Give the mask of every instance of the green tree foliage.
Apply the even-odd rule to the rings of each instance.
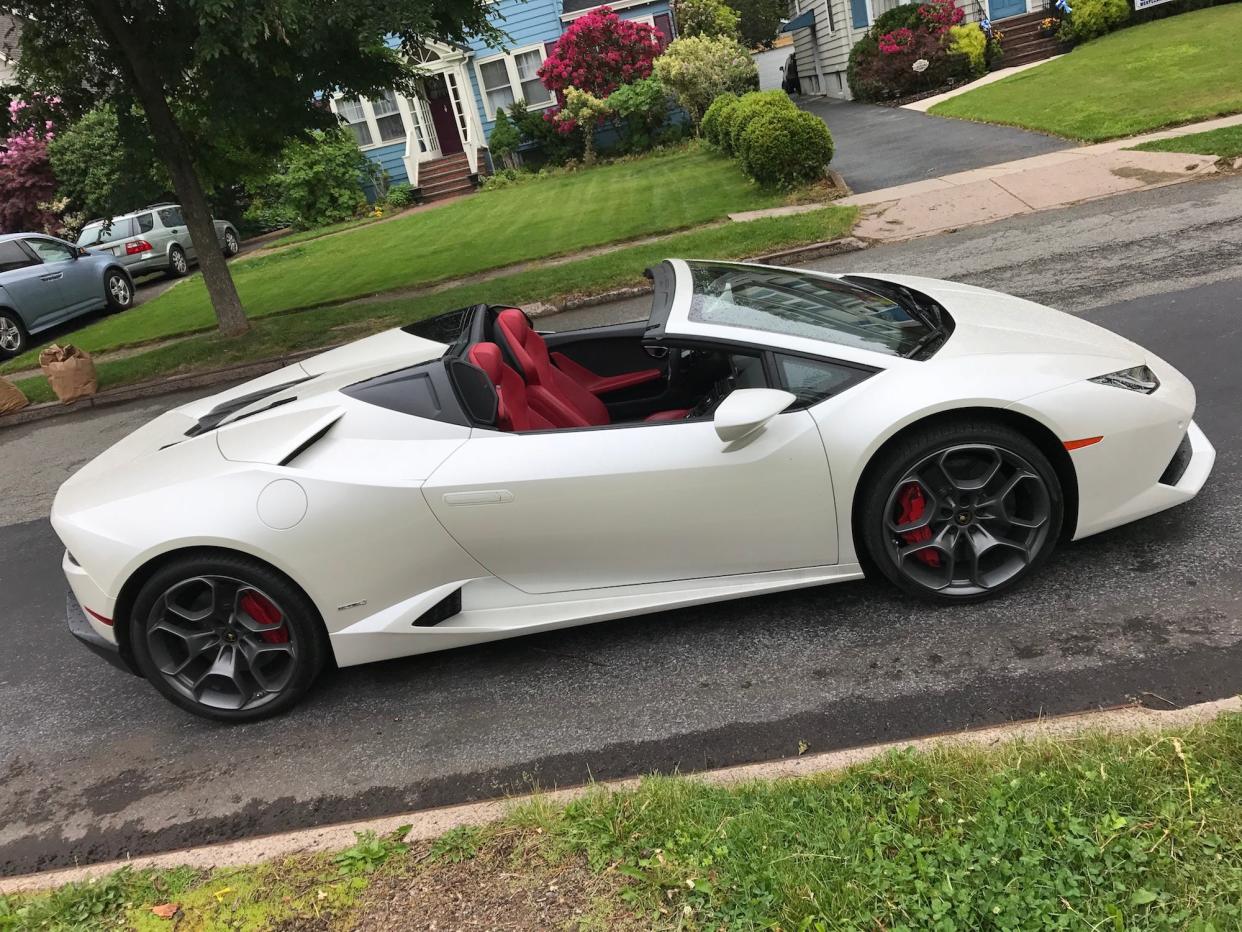
[[[134,136],[123,134],[115,106],[106,104],[90,111],[56,136],[49,145],[49,153],[59,195],[68,201],[67,210],[86,219],[111,217],[164,198],[170,189],[166,173],[161,166],[148,137],[140,132]]]
[[[737,38],[739,34],[739,15],[734,9],[720,0],[676,0],[674,8],[679,34],[683,36],[726,37]]]
[[[312,131],[308,140],[294,140],[285,147],[270,175],[258,183],[255,198],[246,218],[269,228],[285,226],[306,229],[342,221],[353,217],[366,203],[360,180],[368,162],[350,135],[339,129]]]
[[[521,135],[519,131],[503,109],[497,109],[493,128],[488,138],[488,147],[493,158],[499,158],[506,167],[513,168],[517,167],[517,151],[521,141]]]
[[[183,208],[192,239],[205,243],[215,240],[203,177],[204,166],[216,164],[217,151],[271,160],[290,138],[333,123],[322,97],[337,91],[371,96],[388,87],[411,92],[414,75],[386,39],[394,37],[399,48],[412,51],[427,37],[461,42],[473,34],[498,36],[487,19],[491,6],[483,0],[160,0],[12,0],[5,7],[24,20],[20,67],[24,81],[36,90],[59,95],[68,107],[83,113],[100,103],[112,103],[119,113],[140,105],[149,132]],[[202,272],[223,332],[242,333],[249,326],[227,267],[216,249],[199,249]]]
[[[713,38],[692,36],[676,39],[655,62],[655,74],[675,97],[697,127],[710,103],[722,93],[743,93],[758,87],[757,69],[748,51],[735,39],[724,37]]]
[[[783,19],[790,15],[786,0],[731,0],[730,4],[740,15],[739,29],[742,43],[749,48],[761,48],[770,47],[775,41]]]

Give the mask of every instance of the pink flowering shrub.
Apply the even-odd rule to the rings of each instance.
[[[49,232],[57,230],[61,223],[51,207],[57,185],[49,161],[47,144],[53,137],[53,122],[37,118],[29,104],[15,99],[9,103],[10,135],[0,141],[0,232],[6,233],[30,231]],[[43,102],[53,106],[58,100],[50,99]]]
[[[961,24],[965,16],[964,10],[958,7],[950,0],[934,0],[932,2],[921,5],[918,9],[919,16],[926,26],[928,32],[939,35],[945,33],[950,27]]]
[[[880,36],[878,42],[880,52],[887,55],[899,54],[908,50],[914,42],[914,32],[908,28],[903,27]]]
[[[556,43],[538,73],[543,85],[559,95],[570,86],[604,98],[621,85],[650,76],[653,62],[662,49],[656,31],[649,25],[621,19],[605,5],[577,19]]]
[[[890,9],[879,15],[865,36],[854,45],[850,53],[847,77],[855,100],[870,101],[899,98],[948,86],[972,76],[972,65],[968,57],[954,50],[951,30],[962,23],[966,14],[951,0],[930,0],[920,4],[904,4]],[[915,70],[914,63],[923,61],[927,63]]]

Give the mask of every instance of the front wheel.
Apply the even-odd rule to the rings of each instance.
[[[872,565],[904,591],[940,602],[970,602],[986,598],[1017,585],[1047,559],[1056,544],[1063,520],[1063,495],[1057,476],[1044,454],[1024,435],[1001,424],[962,422],[934,425],[911,434],[890,451],[869,478],[860,515],[862,543]]]
[[[188,260],[184,251],[180,246],[174,245],[169,249],[169,265],[168,272],[170,276],[179,278],[188,274],[189,270],[189,265]]]
[[[225,232],[224,241],[224,247],[223,252],[226,257],[232,257],[237,255],[240,251],[240,244],[237,235],[231,229]]]
[[[122,311],[132,307],[134,300],[134,292],[132,283],[126,274],[117,269],[111,269],[105,277],[105,296],[108,308],[112,311]]]
[[[136,598],[129,632],[132,652],[139,669],[159,692],[180,707],[202,717],[231,722],[249,721],[276,715],[290,708],[307,691],[326,661],[327,646],[318,612],[305,594],[286,577],[243,555],[188,556],[159,569],[145,584]]]
[[[28,348],[29,336],[21,319],[15,312],[7,309],[0,309],[0,360],[18,356]]]

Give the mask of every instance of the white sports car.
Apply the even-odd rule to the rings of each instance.
[[[1037,569],[1059,540],[1082,538],[1187,501],[1204,485],[1214,461],[1213,447],[1194,423],[1195,391],[1181,374],[1149,351],[1092,324],[1023,300],[975,287],[901,275],[834,275],[742,264],[671,260],[650,271],[655,293],[649,321],[541,335],[518,309],[479,305],[368,338],[166,413],[87,464],[59,490],[51,520],[64,545],[71,629],[79,638],[192,713],[236,722],[290,708],[326,664],[352,665],[674,607],[859,578],[873,572],[915,596],[964,603],[1009,589]]]

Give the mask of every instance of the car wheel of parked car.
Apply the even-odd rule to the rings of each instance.
[[[185,254],[181,247],[174,245],[169,249],[169,274],[174,277],[182,277],[189,273],[189,264]]]
[[[240,252],[240,244],[236,234],[230,230],[226,232],[224,239],[224,253],[226,257],[232,257],[236,255]]]
[[[255,560],[238,554],[188,555],[161,568],[144,584],[135,601],[129,633],[134,660],[142,673],[158,691],[185,710],[207,718],[233,722],[260,719],[286,710],[307,690],[327,660],[327,646],[318,612],[303,592],[287,578]]]
[[[132,284],[124,272],[117,269],[111,269],[105,277],[105,296],[108,308],[113,311],[122,311],[132,307],[134,299],[134,292]]]
[[[7,359],[21,354],[27,348],[29,337],[21,320],[15,312],[5,309],[0,309],[0,359]]]

